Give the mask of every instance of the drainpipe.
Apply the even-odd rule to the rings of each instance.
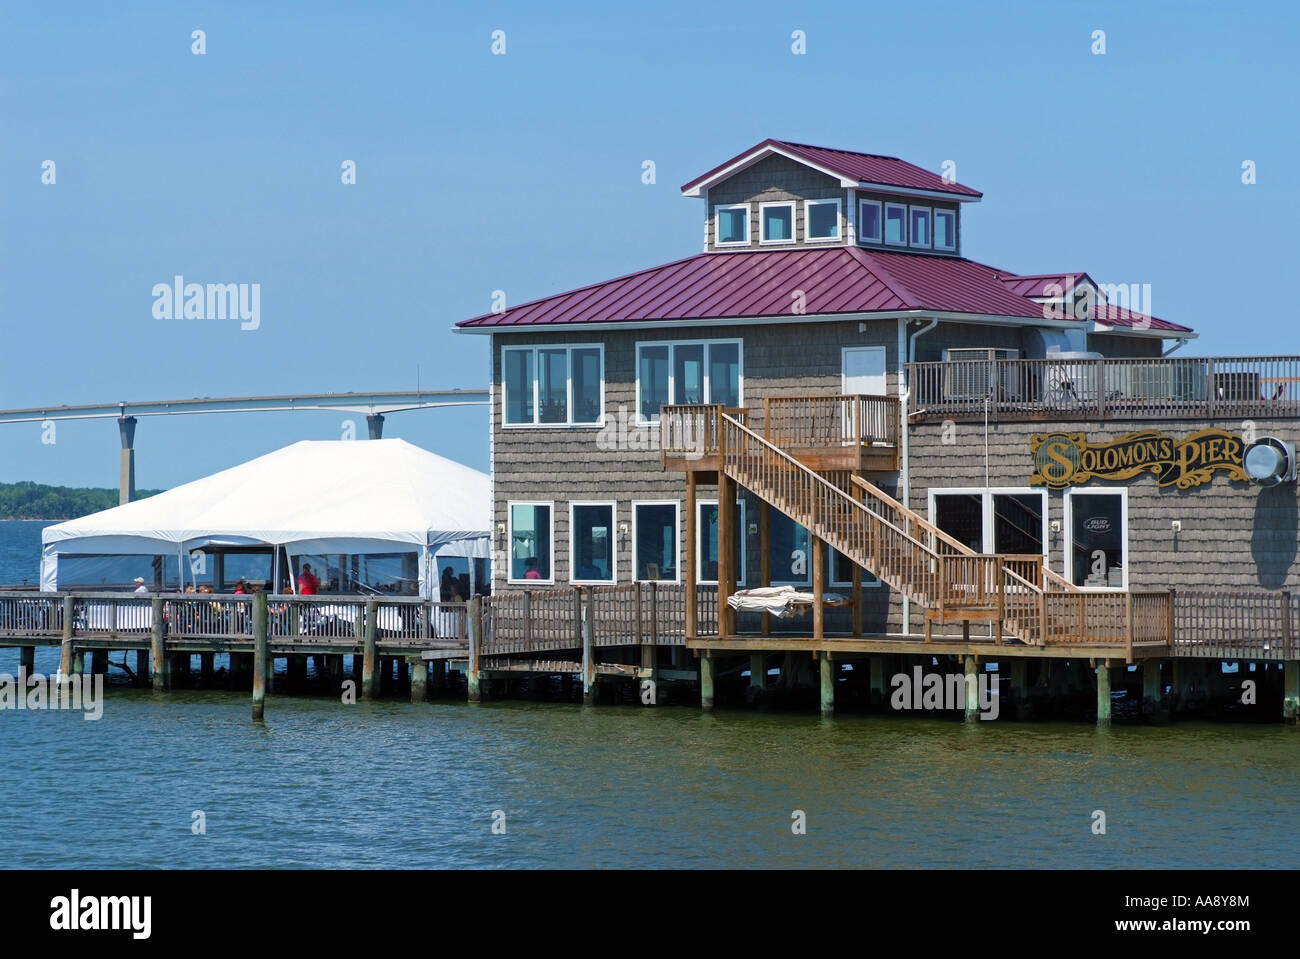
[[[1176,344],[1163,353],[1162,356],[1167,357],[1190,342],[1189,338],[1183,337],[1177,339]]]
[[[905,508],[910,509],[910,480],[909,443],[910,421],[909,416],[910,382],[904,387],[906,367],[900,362],[900,447],[901,469],[900,483],[902,487],[901,500]],[[921,335],[935,328],[939,321],[937,317],[930,320],[929,324],[914,332],[906,342],[906,362],[914,362],[916,340]],[[904,595],[903,600],[903,633],[907,634],[910,627],[910,598]],[[899,330],[899,350],[901,356],[904,352],[907,319],[900,319]]]

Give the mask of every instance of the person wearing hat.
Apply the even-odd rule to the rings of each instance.
[[[134,593],[148,593],[149,591],[146,585],[143,577],[137,577],[133,580],[136,586]]]

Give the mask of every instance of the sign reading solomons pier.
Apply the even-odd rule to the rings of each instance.
[[[1173,486],[1184,489],[1210,482],[1217,471],[1227,472],[1229,479],[1249,480],[1242,467],[1244,441],[1234,434],[1215,428],[1205,428],[1180,440],[1153,429],[1131,433],[1103,443],[1089,444],[1083,433],[1059,433],[1035,434],[1029,439],[1036,469],[1029,483],[1056,489],[1083,484],[1093,479],[1125,480],[1146,472],[1154,474],[1160,487]]]

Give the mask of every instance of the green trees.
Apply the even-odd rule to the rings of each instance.
[[[117,489],[56,487],[28,482],[0,484],[0,520],[12,519],[27,520],[65,520],[82,516],[118,505],[119,493]],[[157,490],[139,490],[136,498],[144,498],[161,491]]]

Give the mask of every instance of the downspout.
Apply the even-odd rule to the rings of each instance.
[[[1184,337],[1178,338],[1174,346],[1162,353],[1162,357],[1167,357],[1190,342],[1189,338]]]
[[[900,361],[899,378],[900,420],[901,500],[905,508],[910,509],[910,478],[909,445],[910,419],[909,414],[910,386],[906,379],[906,365]],[[916,339],[921,335],[935,328],[939,321],[936,316],[927,325],[913,333],[910,338],[906,340],[906,327],[908,320],[903,318],[899,320],[898,349],[900,357],[905,356],[908,363],[914,361]],[[905,636],[910,631],[910,598],[904,594],[902,631]]]

